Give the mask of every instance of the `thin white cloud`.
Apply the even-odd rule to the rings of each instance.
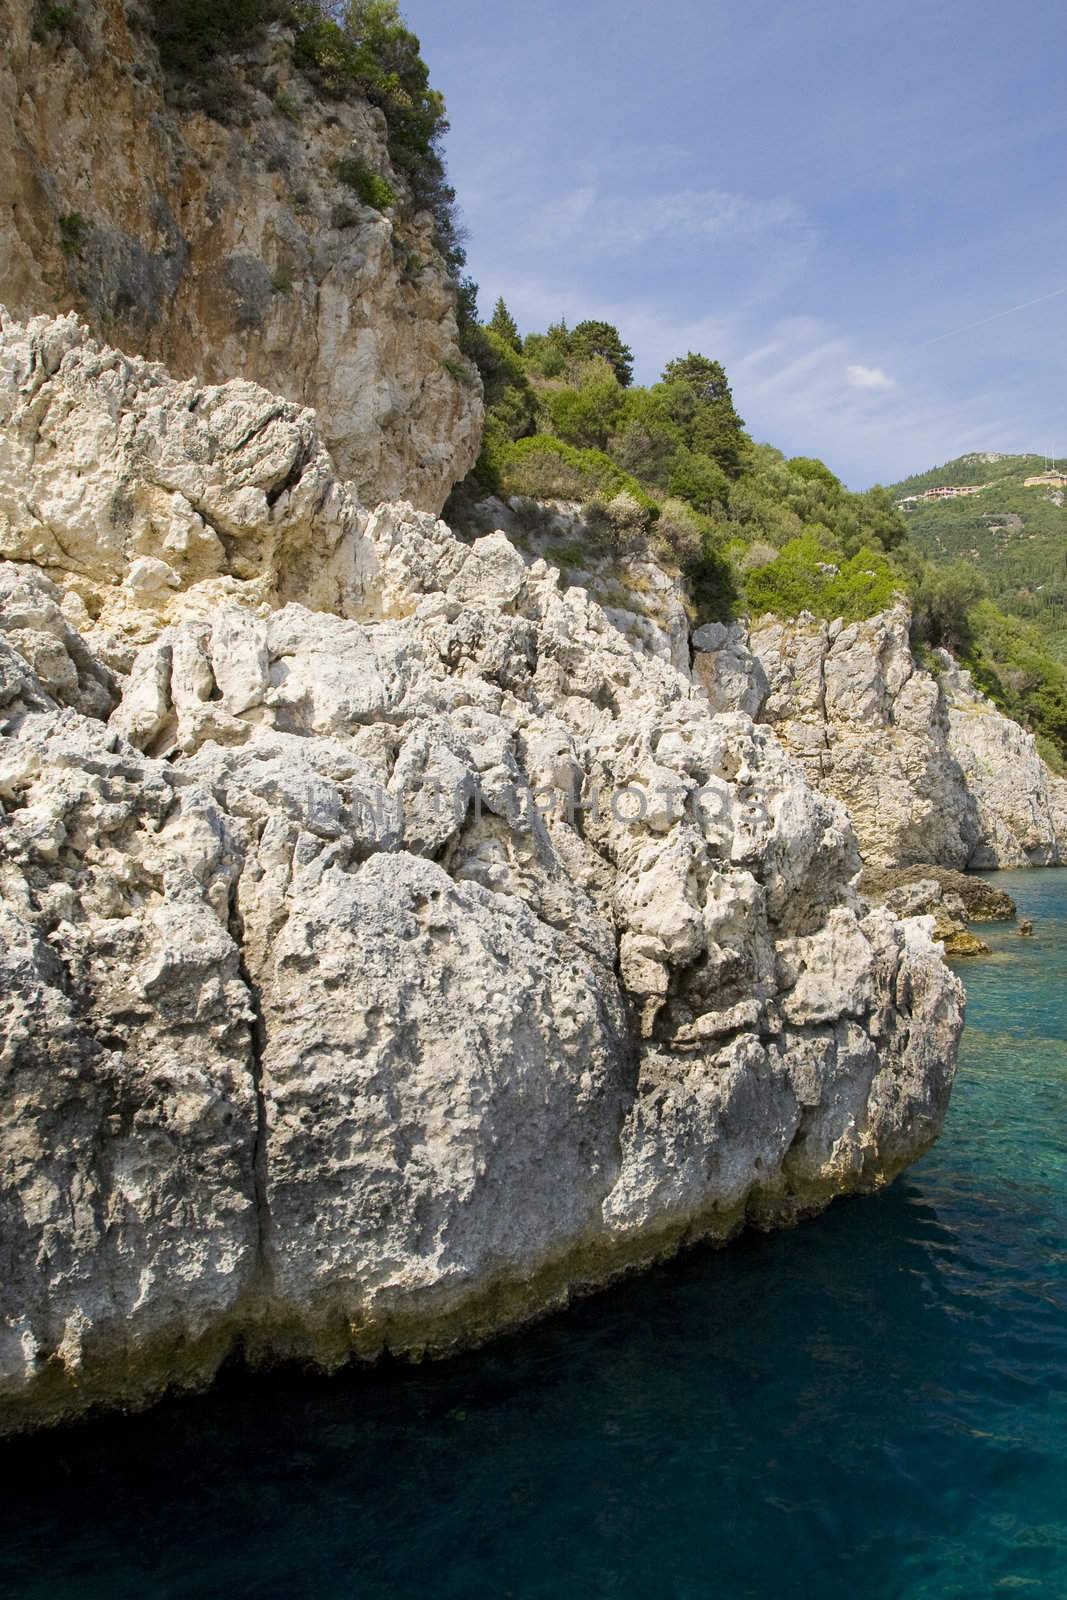
[[[886,390],[895,387],[894,381],[880,367],[870,367],[860,364],[849,364],[846,369],[846,379],[849,387],[867,390]]]
[[[802,397],[813,381],[822,381],[826,372],[833,361],[838,360],[843,352],[843,341],[835,337],[799,351],[783,366],[756,381],[754,389],[764,396],[793,393]]]
[[[658,195],[609,193],[587,182],[556,201],[531,220],[528,230],[529,243],[536,246],[569,244],[580,249],[584,256],[628,254],[664,238],[702,239],[744,245],[773,236],[789,238],[807,254],[814,242],[814,228],[802,209],[786,197],[760,199],[723,189],[683,190]]]

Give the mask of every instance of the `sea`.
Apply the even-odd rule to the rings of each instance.
[[[422,1367],[388,1364],[332,1376],[227,1374],[209,1394],[8,1444],[0,1450],[0,1594],[31,1600],[196,1600],[317,1596],[317,1600],[690,1600],[805,1596],[833,1600],[1067,1597],[1067,871],[996,874],[1036,927],[1031,940],[1009,925],[982,929],[993,954],[958,965],[969,995],[960,1072],[944,1134],[932,1151],[880,1195],[846,1201],[790,1232],[746,1235],[725,1249],[700,1248],[478,1352]]]

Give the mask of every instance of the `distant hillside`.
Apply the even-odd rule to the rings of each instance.
[[[1038,623],[1050,648],[1067,661],[1067,491],[1054,485],[1025,486],[1025,479],[1045,474],[1045,456],[975,453],[905,479],[890,490],[895,503],[937,487],[957,485],[985,485],[978,494],[954,499],[908,501],[903,507],[912,541],[927,559],[938,565],[961,560],[977,567],[987,579],[993,598],[1006,610]]]
[[[1022,482],[1026,477],[1043,472],[1047,457],[1036,455],[1011,455],[994,452],[977,452],[958,457],[944,464],[912,476],[893,486],[894,498],[923,491],[932,487],[955,484],[972,485],[1004,480]]]

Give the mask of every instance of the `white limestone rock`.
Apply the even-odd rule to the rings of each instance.
[[[591,596],[492,532],[470,544],[404,503],[365,515],[329,471],[309,415],[240,385],[202,393],[90,343],[66,321],[4,332],[9,376],[0,423],[0,488],[22,566],[0,565],[0,913],[5,929],[0,1088],[0,1429],[26,1427],[208,1381],[228,1352],[334,1363],[387,1349],[420,1353],[472,1342],[694,1239],[794,1221],[835,1196],[884,1184],[935,1137],[949,1099],[962,997],[922,922],[867,912],[853,889],[860,858],[843,808],[811,787],[771,730],[738,712],[716,715],[689,673],[626,637]],[[226,530],[226,540],[164,551],[175,494]],[[165,560],[180,586],[126,581],[149,559]],[[294,459],[305,465],[272,502],[266,487]]]
[[[968,864],[976,868],[1067,865],[1067,781],[1052,774],[1041,759],[1033,735],[997,711],[993,703],[974,686],[970,674],[942,650],[940,682],[948,708],[948,748],[964,776],[977,811],[981,836]]]
[[[940,652],[936,677],[916,663],[910,650],[908,609],[904,604],[849,627],[805,616],[789,621],[767,616],[749,625],[711,625],[694,633],[694,676],[716,711],[743,710],[770,725],[787,749],[801,762],[811,783],[846,806],[867,865],[885,867],[926,861],[956,869],[1050,865],[1067,860],[1067,781],[1054,777],[1040,759],[1033,736],[996,710],[946,652]]]
[[[743,624],[708,623],[694,630],[691,640],[693,651],[693,676],[703,688],[713,709],[717,711],[741,711],[754,718],[758,716],[770,692],[770,687],[761,662],[748,647]]]

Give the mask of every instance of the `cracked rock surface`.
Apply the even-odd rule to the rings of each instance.
[[[400,496],[436,512],[479,453],[483,407],[480,381],[460,349],[452,273],[439,251],[431,216],[405,203],[403,179],[391,168],[384,114],[359,96],[328,98],[294,66],[292,35],[277,26],[230,61],[230,79],[220,77],[220,63],[204,62],[198,99],[164,77],[144,6],[124,0],[51,8],[32,0],[0,0],[0,283],[7,306],[22,318],[77,309],[100,336],[123,350],[141,352],[200,384],[247,377],[297,405],[316,406],[330,455],[368,503]],[[381,211],[364,204],[342,175],[352,163],[387,180],[400,202]]]
[[[332,472],[312,415],[244,382],[203,390],[98,346],[70,319],[4,324],[0,348],[0,830],[0,1427],[38,1426],[99,1404],[141,1405],[168,1387],[204,1385],[229,1353],[336,1364],[357,1353],[441,1351],[475,1341],[692,1240],[792,1222],[841,1194],[878,1188],[930,1145],[948,1106],[962,998],[924,918],[904,920],[857,897],[857,844],[843,806],[814,789],[770,728],[712,705],[698,682],[494,530],[466,545],[441,522],[402,503],[367,512]]]
[[[808,614],[787,621],[768,616],[749,624],[711,625],[694,633],[694,672],[717,710],[743,710],[773,727],[781,742],[802,764],[810,782],[845,805],[855,827],[865,863],[875,869],[923,862],[961,870],[1056,865],[1067,861],[1067,781],[1052,774],[1041,759],[1033,735],[999,712],[946,651],[937,651],[937,676],[917,664],[910,647],[908,610],[904,604],[854,625],[821,621]]]

